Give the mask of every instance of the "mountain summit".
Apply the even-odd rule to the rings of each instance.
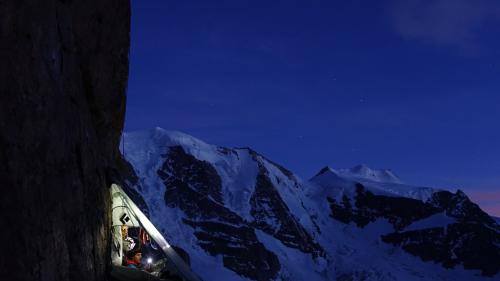
[[[314,177],[327,173],[334,174],[337,176],[341,176],[346,178],[350,178],[354,180],[360,180],[378,182],[385,183],[389,183],[404,184],[391,170],[387,169],[373,169],[364,164],[360,164],[353,167],[349,169],[334,169],[328,166],[321,169]]]
[[[396,175],[394,175],[392,171],[388,169],[373,169],[364,164],[360,164],[349,169],[341,169],[337,171],[340,175],[347,177],[369,180],[377,182],[395,183],[404,184]]]

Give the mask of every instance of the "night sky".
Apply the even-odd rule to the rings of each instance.
[[[405,182],[454,190],[460,188],[492,215],[500,216],[500,0],[483,0],[303,1],[214,1],[132,0],[132,39],[126,125],[126,131],[150,129],[157,126],[190,134],[209,143],[230,147],[250,147],[307,179],[325,165],[335,168],[347,168],[362,163],[374,168],[390,168]]]

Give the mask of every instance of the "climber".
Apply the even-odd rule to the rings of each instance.
[[[142,251],[139,249],[134,249],[132,250],[127,252],[127,259],[126,261],[127,267],[132,268],[144,270],[145,268],[145,266],[141,263],[142,257]]]

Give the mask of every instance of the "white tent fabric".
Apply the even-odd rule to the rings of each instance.
[[[112,261],[114,265],[121,265],[123,249],[120,227],[124,224],[130,227],[142,227],[149,235],[161,248],[167,257],[176,268],[181,276],[187,281],[202,281],[197,275],[193,273],[188,265],[182,260],[152,223],[129,197],[120,186],[113,183],[110,190],[111,192],[112,204],[112,232],[115,249],[117,250],[112,252]]]

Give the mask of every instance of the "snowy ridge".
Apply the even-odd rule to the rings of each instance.
[[[387,169],[373,169],[364,164],[361,164],[356,166],[349,169],[340,169],[336,172],[340,175],[350,178],[368,180],[376,182],[392,183],[403,184],[403,183],[391,170]]]
[[[397,235],[409,235],[405,243],[421,243],[412,240],[411,232],[424,231],[422,235],[430,235],[426,231],[443,227],[452,231],[465,220],[479,218],[494,232],[497,226],[477,213],[467,197],[459,192],[452,194],[439,189],[406,185],[389,170],[378,170],[362,165],[349,169],[324,168],[309,181],[304,181],[296,175],[249,148],[226,148],[208,144],[187,134],[155,128],[151,130],[124,134],[124,156],[132,165],[139,179],[136,189],[148,205],[152,221],[172,244],[181,247],[190,255],[193,270],[207,280],[286,280],[290,281],[365,280],[500,280],[499,275],[485,279],[478,270],[467,270],[459,263],[452,269],[447,269],[437,262],[423,262],[415,252],[411,254],[404,250]],[[429,241],[444,239],[441,235]],[[462,234],[466,237],[477,230]],[[197,207],[204,211],[196,214]],[[481,243],[482,237],[473,243]],[[178,193],[183,187],[185,193]]]
[[[435,188],[415,186],[405,184],[391,172],[388,170],[378,170],[372,169],[364,165],[359,165],[349,169],[341,169],[337,170],[327,167],[320,170],[310,181],[314,185],[319,186],[322,191],[315,191],[326,195],[326,193],[333,197],[338,197],[347,192],[351,197],[353,194],[353,184],[357,182],[362,183],[369,190],[376,194],[391,196],[414,198],[419,200],[426,201],[431,197],[433,193],[440,190]]]
[[[216,146],[207,144],[200,140],[189,135],[175,131],[168,131],[158,127],[151,130],[128,133],[124,133],[124,143],[126,159],[133,164],[138,176],[158,177],[154,175],[162,163],[163,159],[162,155],[168,154],[169,147],[180,146],[188,153],[192,155],[197,159],[211,163],[215,167],[223,182],[224,200],[234,210],[243,217],[249,217],[249,211],[248,207],[249,196],[253,191],[254,183],[257,172],[257,167],[246,150],[240,149],[227,154],[227,150]]]
[[[166,153],[169,147],[179,145],[190,151],[188,152],[200,159],[208,161],[217,161],[217,156],[215,152],[218,147],[206,143],[189,135],[176,131],[167,131],[161,128],[157,127],[150,130],[123,134],[121,149],[123,154],[137,165],[145,170],[150,169],[162,154]]]

